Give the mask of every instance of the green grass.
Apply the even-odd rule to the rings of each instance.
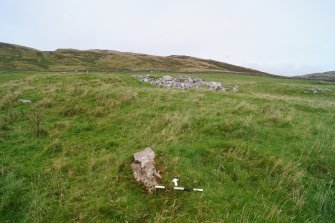
[[[316,86],[314,82],[236,75],[209,74],[195,75],[210,80],[222,81],[229,89],[235,84],[239,85],[240,93],[229,92],[224,93],[188,91],[155,87],[139,81],[129,74],[33,73],[0,72],[0,222],[333,222],[335,218],[335,130],[335,85],[322,82],[322,86],[333,90],[323,94],[304,94],[304,90]],[[148,194],[134,181],[130,167],[133,153],[150,146],[157,152],[157,165],[163,177],[163,185],[171,184],[172,176],[179,176],[183,185],[204,188],[204,193],[164,191]],[[42,127],[47,132],[39,137],[35,137],[29,117],[38,108],[42,113]],[[31,99],[33,104],[21,104],[17,99]]]

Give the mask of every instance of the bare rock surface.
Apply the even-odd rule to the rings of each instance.
[[[224,87],[223,83],[219,82],[209,82],[202,79],[185,76],[172,77],[170,76],[164,76],[160,78],[148,75],[135,75],[138,79],[144,82],[149,83],[153,85],[172,88],[183,89],[195,88],[197,89],[211,91],[225,92],[226,88]]]
[[[131,164],[131,169],[132,167],[133,174],[137,182],[139,182],[144,185],[144,186],[148,192],[150,192],[154,189],[161,177],[157,171],[155,166],[155,162],[154,160],[156,153],[149,147],[139,152],[135,153],[134,154],[134,160]]]

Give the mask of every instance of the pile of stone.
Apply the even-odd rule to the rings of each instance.
[[[316,93],[324,93],[332,90],[329,90],[331,89],[318,87],[314,87],[309,89],[308,89],[303,92],[307,94],[308,93],[318,94]]]
[[[182,89],[196,88],[197,89],[211,91],[225,92],[226,88],[224,87],[223,83],[219,82],[209,82],[198,78],[178,76],[179,77],[164,76],[160,78],[148,75],[135,75],[138,79],[144,82],[152,84],[158,86],[173,88]],[[236,90],[238,91],[237,87]]]

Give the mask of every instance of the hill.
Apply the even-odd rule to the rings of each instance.
[[[327,71],[329,72],[319,73],[308,74],[300,76],[295,76],[296,78],[300,78],[312,80],[316,80],[331,81],[335,81],[335,71]]]
[[[53,51],[41,51],[27,47],[4,43],[0,43],[0,68],[5,69],[46,70],[55,71],[93,70],[98,71],[107,70],[158,70],[180,72],[203,72],[214,71],[251,73],[260,74],[266,74],[259,71],[230,64],[213,60],[209,60],[186,56],[182,56],[174,55],[165,57],[142,54],[121,52],[108,50],[86,50],[64,49],[60,49]]]
[[[84,73],[0,71],[0,222],[214,222],[335,222],[335,141],[334,121],[335,117],[335,86],[332,82],[319,85],[313,81],[274,78],[262,76],[231,74],[189,74],[195,78],[222,82],[227,89],[226,93],[195,90],[180,90],[172,88],[163,88],[140,81],[130,73]],[[161,175],[163,185],[171,185],[174,176],[179,177],[181,186],[204,188],[204,193],[164,190],[148,194],[135,182],[130,166],[132,154],[150,146],[157,152],[156,162]],[[330,90],[316,93],[304,91],[314,87],[322,87]],[[239,92],[232,92],[233,85],[238,85]],[[166,74],[151,72],[156,78]],[[29,99],[32,103],[22,103],[20,99]],[[33,55],[40,53],[28,49]]]

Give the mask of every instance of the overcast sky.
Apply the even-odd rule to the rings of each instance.
[[[36,0],[1,0],[0,9],[0,42],[5,42],[28,46],[42,50],[54,50],[58,48],[95,49],[108,49],[122,51],[143,53],[166,56],[171,55],[187,55],[218,60],[257,69],[275,74],[292,75],[335,70],[335,0],[176,0]]]

